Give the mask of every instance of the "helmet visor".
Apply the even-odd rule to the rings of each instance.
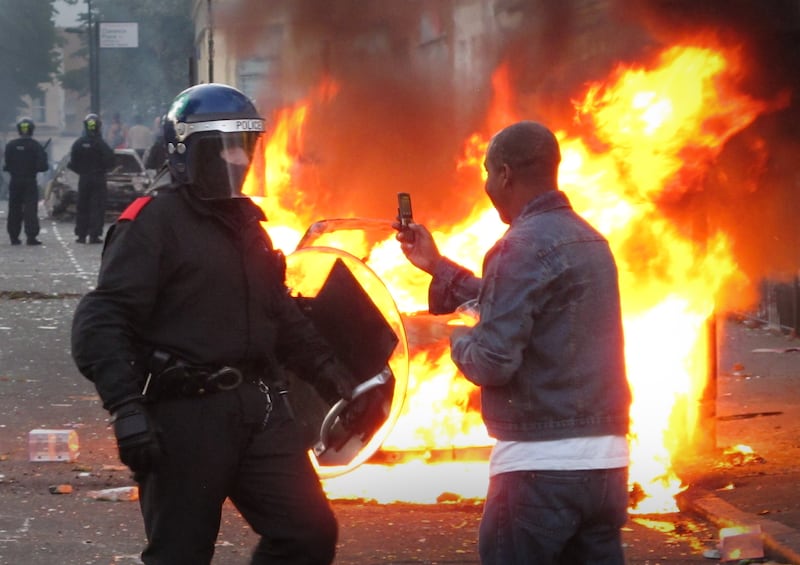
[[[189,179],[194,188],[194,193],[198,198],[211,200],[243,197],[242,188],[254,154],[261,136],[261,132],[214,133],[198,133],[192,136],[188,167]]]

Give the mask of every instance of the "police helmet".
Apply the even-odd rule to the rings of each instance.
[[[27,117],[24,117],[19,120],[16,125],[19,135],[22,136],[29,137],[33,135],[35,129],[35,125],[32,119]]]
[[[100,133],[102,122],[98,115],[94,113],[88,113],[83,120],[84,130],[87,135],[94,136],[98,136]]]
[[[199,198],[210,200],[241,197],[242,186],[255,150],[264,129],[264,121],[249,98],[239,90],[223,84],[212,83],[193,86],[180,93],[174,100],[163,121],[164,140],[167,148],[169,170],[174,181],[191,186],[192,193]]]

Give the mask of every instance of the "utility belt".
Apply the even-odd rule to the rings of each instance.
[[[275,377],[276,368],[271,369],[267,363],[242,363],[237,366],[222,366],[214,367],[193,365],[181,360],[166,352],[156,350],[151,354],[147,367],[147,375],[142,394],[151,402],[182,397],[197,397],[236,389],[243,383],[248,382],[256,385],[259,393],[265,397],[264,414],[261,428],[265,430],[273,409],[273,394],[278,394],[290,419],[295,419],[294,412],[288,398],[288,385]]]
[[[191,397],[228,391],[236,389],[244,382],[259,383],[263,384],[262,376],[264,372],[262,367],[248,366],[200,366],[190,364],[162,351],[155,351],[151,356],[142,393],[147,398],[153,400],[180,397]]]

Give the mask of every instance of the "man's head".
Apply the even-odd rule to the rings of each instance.
[[[500,215],[502,221],[509,224],[532,198],[547,191],[558,189],[557,176],[561,158],[559,144],[554,134],[542,124],[531,121],[521,121],[507,127],[495,134],[491,140],[487,149],[484,164],[487,174],[485,191]]]
[[[20,136],[25,137],[31,137],[35,129],[35,125],[32,119],[26,117],[21,119],[17,123],[17,130]]]
[[[85,116],[83,121],[85,133],[90,136],[99,136],[100,134],[102,123],[98,115],[94,113],[90,113]]]

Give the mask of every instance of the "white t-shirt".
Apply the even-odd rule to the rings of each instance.
[[[628,466],[630,457],[628,443],[625,436],[606,435],[602,436],[583,437],[544,441],[497,441],[492,450],[489,470],[490,476],[506,472],[540,470],[585,470],[618,468]]]

